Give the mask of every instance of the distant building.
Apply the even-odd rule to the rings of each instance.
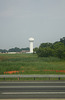
[[[19,53],[24,53],[31,52],[29,50],[23,50]]]
[[[16,54],[18,52],[8,52],[8,54]]]

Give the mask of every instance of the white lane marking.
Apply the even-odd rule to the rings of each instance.
[[[29,95],[28,94],[34,95],[32,94],[52,94],[50,95],[55,94],[65,94],[65,92],[2,92],[1,94],[11,95],[12,93],[12,95],[17,94],[23,94],[21,95],[25,94]]]
[[[65,86],[0,86],[0,88],[65,88]]]

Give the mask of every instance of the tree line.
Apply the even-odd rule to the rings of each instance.
[[[51,56],[61,58],[65,58],[65,37],[61,38],[60,37],[60,41],[57,41],[53,43],[41,43],[39,47],[40,48],[34,48],[34,53],[37,53],[38,57],[50,57]]]
[[[21,52],[23,50],[27,50],[28,52],[29,48],[30,47],[22,48],[21,49],[17,47],[13,48],[8,49],[10,50],[3,49],[0,49],[1,54],[2,53],[11,52]]]

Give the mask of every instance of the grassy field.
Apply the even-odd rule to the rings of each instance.
[[[0,54],[0,74],[65,74],[65,61],[63,60],[61,60],[58,58],[51,57],[47,58],[40,58],[36,56],[38,55],[34,54]]]

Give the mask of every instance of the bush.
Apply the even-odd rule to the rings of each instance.
[[[39,57],[46,57],[53,56],[53,49],[52,49],[49,47],[45,48],[39,48],[39,49],[37,53]]]
[[[51,44],[48,43],[48,46],[47,43],[43,43],[40,45],[38,51],[37,49],[37,53],[38,57],[47,57],[51,56],[61,58],[65,58],[65,47],[63,43],[59,42],[55,42],[51,47]]]

